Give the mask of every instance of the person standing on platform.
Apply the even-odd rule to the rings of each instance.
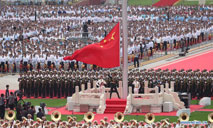
[[[102,92],[101,89],[102,86],[106,86],[106,82],[103,78],[103,75],[100,75],[100,79],[98,80],[96,84],[97,86],[100,90],[100,92]]]
[[[42,119],[42,118],[44,115],[44,113],[43,113],[41,108],[39,108],[39,112],[37,113],[37,117],[41,119]]]
[[[139,78],[137,76],[133,82],[134,88],[134,94],[138,94],[139,93],[140,85]]]
[[[32,58],[32,63],[34,71],[37,67],[36,68],[36,64],[38,64],[37,61],[38,63],[37,58],[35,55],[35,53]]]
[[[134,67],[139,67],[139,52],[135,51],[134,54],[135,58],[134,56]]]
[[[27,72],[28,71],[27,67],[29,59],[26,55],[25,53],[23,59],[24,67],[23,68],[24,72]]]
[[[111,76],[109,74],[110,80],[111,78],[110,87],[110,100],[112,96],[112,94],[114,91],[117,95],[119,99],[120,99],[120,97],[117,89],[117,85],[114,74],[113,76]]]
[[[48,53],[47,60],[47,66],[49,70],[50,72],[51,70],[52,58]]]
[[[5,103],[4,94],[1,94],[0,101],[0,119],[4,119],[5,111]]]
[[[15,97],[13,93],[14,92],[10,92],[10,94],[8,98],[8,105],[10,109],[10,110],[14,110],[15,101]]]
[[[2,54],[1,63],[1,72],[4,73],[5,71],[5,59],[6,61],[4,54]]]
[[[34,115],[36,111],[35,110],[34,106],[31,106],[29,110],[28,109],[28,113],[31,115],[31,119],[34,120]]]
[[[7,99],[9,96],[9,85],[6,85],[5,98]]]
[[[45,65],[46,61],[45,63],[46,59],[45,56],[43,54],[38,58],[40,59],[41,69],[42,70],[46,69],[45,68]]]

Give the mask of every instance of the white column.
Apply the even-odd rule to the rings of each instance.
[[[123,48],[123,97],[121,98],[125,99],[127,98],[127,94],[128,82],[128,62],[127,51],[128,41],[127,36],[128,38],[127,27],[128,29],[127,24],[127,0],[123,0],[122,9],[122,24],[123,28],[122,26],[123,32],[123,46],[122,44]]]

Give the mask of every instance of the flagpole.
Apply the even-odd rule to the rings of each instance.
[[[127,51],[128,41],[127,36],[128,38],[127,27],[127,0],[123,0],[122,7],[122,21],[123,37],[123,46],[122,44],[123,48],[123,73],[122,78],[123,76],[122,80],[123,78],[123,97],[121,98],[125,99],[127,98],[128,80],[128,58]]]

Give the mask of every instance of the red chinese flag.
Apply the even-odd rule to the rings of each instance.
[[[120,66],[120,34],[119,30],[120,30],[119,26],[119,22],[110,32],[105,38],[98,43],[96,43],[89,45],[86,46],[81,49],[76,50],[72,55],[73,56],[67,56],[62,59],[66,60],[75,60],[83,62],[89,64],[94,64],[100,67],[105,68],[112,68]]]

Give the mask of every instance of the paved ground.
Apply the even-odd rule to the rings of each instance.
[[[175,61],[179,59],[184,58],[184,57],[179,57],[179,56],[177,53],[176,55],[170,58],[166,59],[153,63],[145,65],[139,68],[140,69],[148,69],[157,67],[164,64],[169,63],[173,61]],[[213,49],[213,43],[212,41],[212,45],[208,47],[206,47],[192,51],[192,52],[187,53],[185,57],[188,57],[193,55],[208,51],[211,49]]]
[[[6,89],[6,87],[5,87],[7,84],[10,85],[10,89],[13,90],[17,90],[18,88],[18,79],[19,75],[6,75],[2,77],[0,77],[0,90]]]
[[[10,85],[10,89],[13,90],[17,90],[18,88],[18,79],[19,75],[5,75],[7,76],[0,77],[0,90],[4,90],[6,85]],[[142,69],[146,68],[147,69],[154,68],[161,65],[172,62],[173,61],[177,60],[184,57],[178,57],[178,52],[173,53],[175,54],[174,56],[166,59],[164,59],[160,61],[155,62],[144,65],[138,69]],[[203,48],[199,46],[198,47],[197,46],[195,50],[191,50],[191,52],[190,52],[186,55],[187,57],[197,54],[207,51],[211,49],[213,49],[213,40],[210,44],[209,42],[207,47],[203,47]]]

